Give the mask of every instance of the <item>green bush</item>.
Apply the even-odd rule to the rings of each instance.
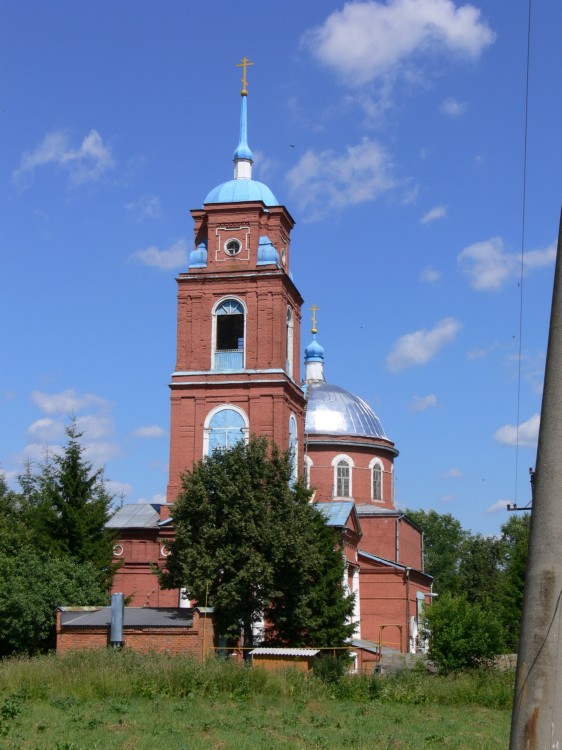
[[[494,657],[502,652],[503,646],[502,627],[495,613],[479,604],[470,602],[465,596],[455,596],[445,594],[433,604],[427,613],[427,621],[430,633],[430,657],[443,672],[447,672],[481,666],[490,662]]]

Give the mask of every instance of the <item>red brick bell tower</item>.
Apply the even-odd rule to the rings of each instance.
[[[191,252],[187,271],[178,276],[177,360],[171,383],[171,422],[170,467],[167,501],[173,502],[179,490],[181,472],[217,447],[227,447],[251,434],[266,435],[284,449],[292,446],[296,453],[295,472],[303,473],[304,396],[300,384],[300,327],[302,298],[290,276],[290,233],[295,223],[286,208],[280,205],[268,187],[252,178],[253,157],[247,141],[247,94],[244,75],[241,105],[240,140],[234,154],[234,179],[217,186],[205,198],[203,209],[193,209],[195,249]]]

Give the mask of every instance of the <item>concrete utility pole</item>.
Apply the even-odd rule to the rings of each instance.
[[[529,546],[526,575],[510,742],[510,750],[562,750],[562,397],[562,220],[561,216],[555,274],[535,477]]]

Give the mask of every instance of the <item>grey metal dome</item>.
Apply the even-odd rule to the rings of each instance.
[[[314,382],[309,384],[305,426],[305,433],[309,435],[324,435],[355,436],[388,439],[380,421],[368,404],[360,398],[340,387],[323,382]]]

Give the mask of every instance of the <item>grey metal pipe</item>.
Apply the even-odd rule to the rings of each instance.
[[[113,648],[121,648],[124,644],[123,630],[124,628],[124,593],[115,593],[111,595],[111,612],[110,635],[110,643]]]

